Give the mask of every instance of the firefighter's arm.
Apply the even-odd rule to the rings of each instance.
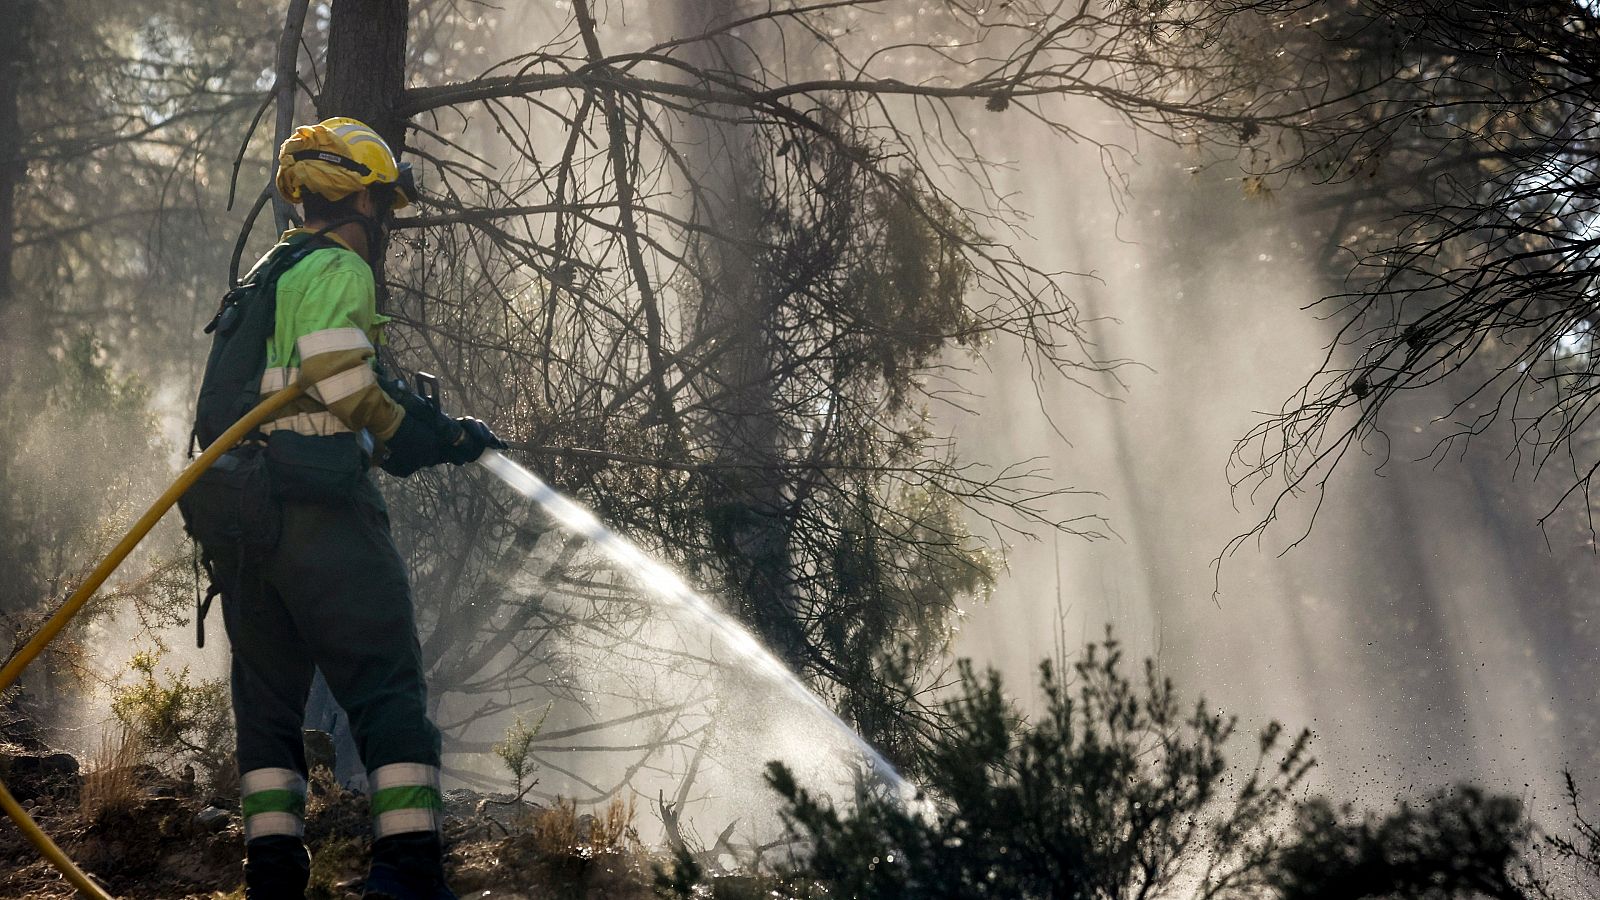
[[[370,275],[349,270],[329,272],[316,281],[301,308],[301,321],[297,323],[300,385],[352,431],[365,429],[381,442],[387,442],[400,426],[405,411],[379,386],[370,361],[376,352],[368,337],[376,316],[374,288]]]

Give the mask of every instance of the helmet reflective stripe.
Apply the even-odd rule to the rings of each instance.
[[[393,153],[385,141],[375,134],[369,131],[357,131],[348,128],[334,129],[345,140],[347,144],[353,147],[363,143],[375,143],[386,153],[392,157]]]
[[[241,777],[241,808],[244,819],[246,840],[272,835],[299,836],[303,834],[306,785],[304,778],[294,770],[279,768],[264,768],[244,773]]]
[[[334,126],[330,129],[348,144],[353,146],[358,143],[365,142],[372,142],[377,144],[392,157],[393,153],[387,143],[374,131],[369,127],[353,120],[345,119],[343,124]],[[336,118],[327,121],[338,121]]]
[[[383,183],[392,183],[396,180],[398,165],[391,148],[375,131],[365,124],[356,120],[338,116],[322,123],[356,153],[355,161],[364,165],[370,170],[371,180]],[[372,144],[382,153],[381,159],[373,160],[370,153],[363,153],[358,149],[364,144]]]
[[[413,763],[399,763],[381,767],[370,774],[372,794],[370,803],[374,819],[374,835],[380,837],[399,833],[437,830],[441,823],[443,803],[439,787],[439,768],[429,765]]]

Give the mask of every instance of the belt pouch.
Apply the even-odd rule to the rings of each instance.
[[[366,472],[369,458],[354,432],[322,436],[301,434],[285,429],[268,434],[266,454],[274,496],[284,500],[317,503],[341,503],[352,499]]]
[[[276,547],[281,521],[280,510],[273,498],[265,456],[260,445],[246,445],[224,454],[179,498],[178,505],[186,527],[209,559],[232,559],[241,554],[245,560],[260,561]]]

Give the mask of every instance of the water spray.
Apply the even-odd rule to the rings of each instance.
[[[654,596],[695,616],[747,667],[783,690],[785,694],[817,713],[863,753],[872,774],[891,785],[898,797],[909,800],[912,790],[888,762],[745,629],[628,540],[601,523],[593,513],[559,493],[528,470],[491,449],[478,462],[515,491],[535,503],[563,527],[588,540]],[[303,393],[299,385],[291,385],[261,401],[194,459],[31,639],[0,668],[0,693],[14,685],[24,670],[67,625],[177,501],[205,471],[267,419]],[[95,900],[113,900],[110,895],[72,862],[0,783],[0,808],[12,819],[27,840],[85,896]]]
[[[784,692],[786,696],[816,713],[864,755],[870,775],[885,781],[902,800],[909,800],[913,792],[905,780],[885,758],[842,719],[745,628],[636,545],[602,523],[592,512],[556,491],[547,482],[495,450],[487,450],[477,461],[514,491],[536,504],[564,529],[585,539],[637,582],[641,588],[668,605],[689,613],[706,626],[718,642],[737,656],[741,664]]]

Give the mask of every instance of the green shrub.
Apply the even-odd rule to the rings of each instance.
[[[1287,818],[1294,792],[1311,766],[1305,731],[1290,741],[1275,722],[1260,734],[1254,767],[1239,773],[1227,766],[1222,747],[1234,736],[1235,720],[1209,712],[1203,702],[1185,708],[1172,685],[1148,661],[1138,684],[1123,673],[1121,648],[1112,638],[1089,646],[1075,666],[1071,691],[1048,662],[1040,668],[1045,707],[1038,718],[1027,721],[1006,700],[997,674],[980,675],[963,662],[959,695],[945,706],[951,727],[931,747],[926,810],[909,810],[893,798],[868,792],[848,815],[799,786],[781,763],[770,764],[768,781],[783,799],[790,828],[811,850],[804,864],[790,873],[795,881],[815,879],[834,896],[974,898],[1068,897],[1119,898],[1161,894],[1185,877],[1199,877],[1217,893],[1261,870],[1276,848],[1273,826]]]
[[[230,785],[235,770],[232,714],[227,680],[192,680],[187,666],[175,672],[160,667],[160,654],[140,651],[127,664],[131,680],[114,687],[112,711],[129,731],[137,736],[144,751],[153,763],[172,769],[184,762],[200,766],[213,786]]]
[[[881,791],[864,790],[847,812],[800,786],[781,763],[769,763],[768,781],[781,797],[791,837],[807,850],[782,874],[784,896],[803,898],[968,900],[972,898],[1089,898],[1100,900],[1162,896],[1328,900],[1336,897],[1523,898],[1533,890],[1524,859],[1531,831],[1519,801],[1463,786],[1380,815],[1361,815],[1320,798],[1297,798],[1311,765],[1306,731],[1289,740],[1276,722],[1261,731],[1250,767],[1229,766],[1223,748],[1235,735],[1235,720],[1209,712],[1203,701],[1186,707],[1148,660],[1138,682],[1123,674],[1119,645],[1111,638],[1087,647],[1064,686],[1049,663],[1042,666],[1043,712],[1030,721],[1006,701],[999,677],[962,664],[958,694],[944,706],[951,728],[933,739],[923,802],[910,808]],[[657,880],[662,896],[689,897],[700,873],[683,862]],[[1600,846],[1598,840],[1555,844],[1571,858]]]
[[[537,781],[528,784],[527,778],[535,768],[531,758],[532,745],[550,712],[553,703],[547,706],[537,721],[531,726],[527,725],[519,714],[506,730],[504,740],[494,745],[491,750],[503,763],[513,778],[516,790],[515,801],[520,803],[526,793]]]
[[[1317,797],[1300,805],[1293,840],[1275,862],[1268,881],[1283,900],[1332,900],[1336,898],[1393,896],[1439,898],[1473,897],[1522,898],[1523,853],[1532,832],[1519,801],[1513,797],[1488,795],[1470,785],[1432,794],[1419,805],[1403,802],[1386,815],[1358,815],[1348,803],[1336,810],[1329,801]]]

